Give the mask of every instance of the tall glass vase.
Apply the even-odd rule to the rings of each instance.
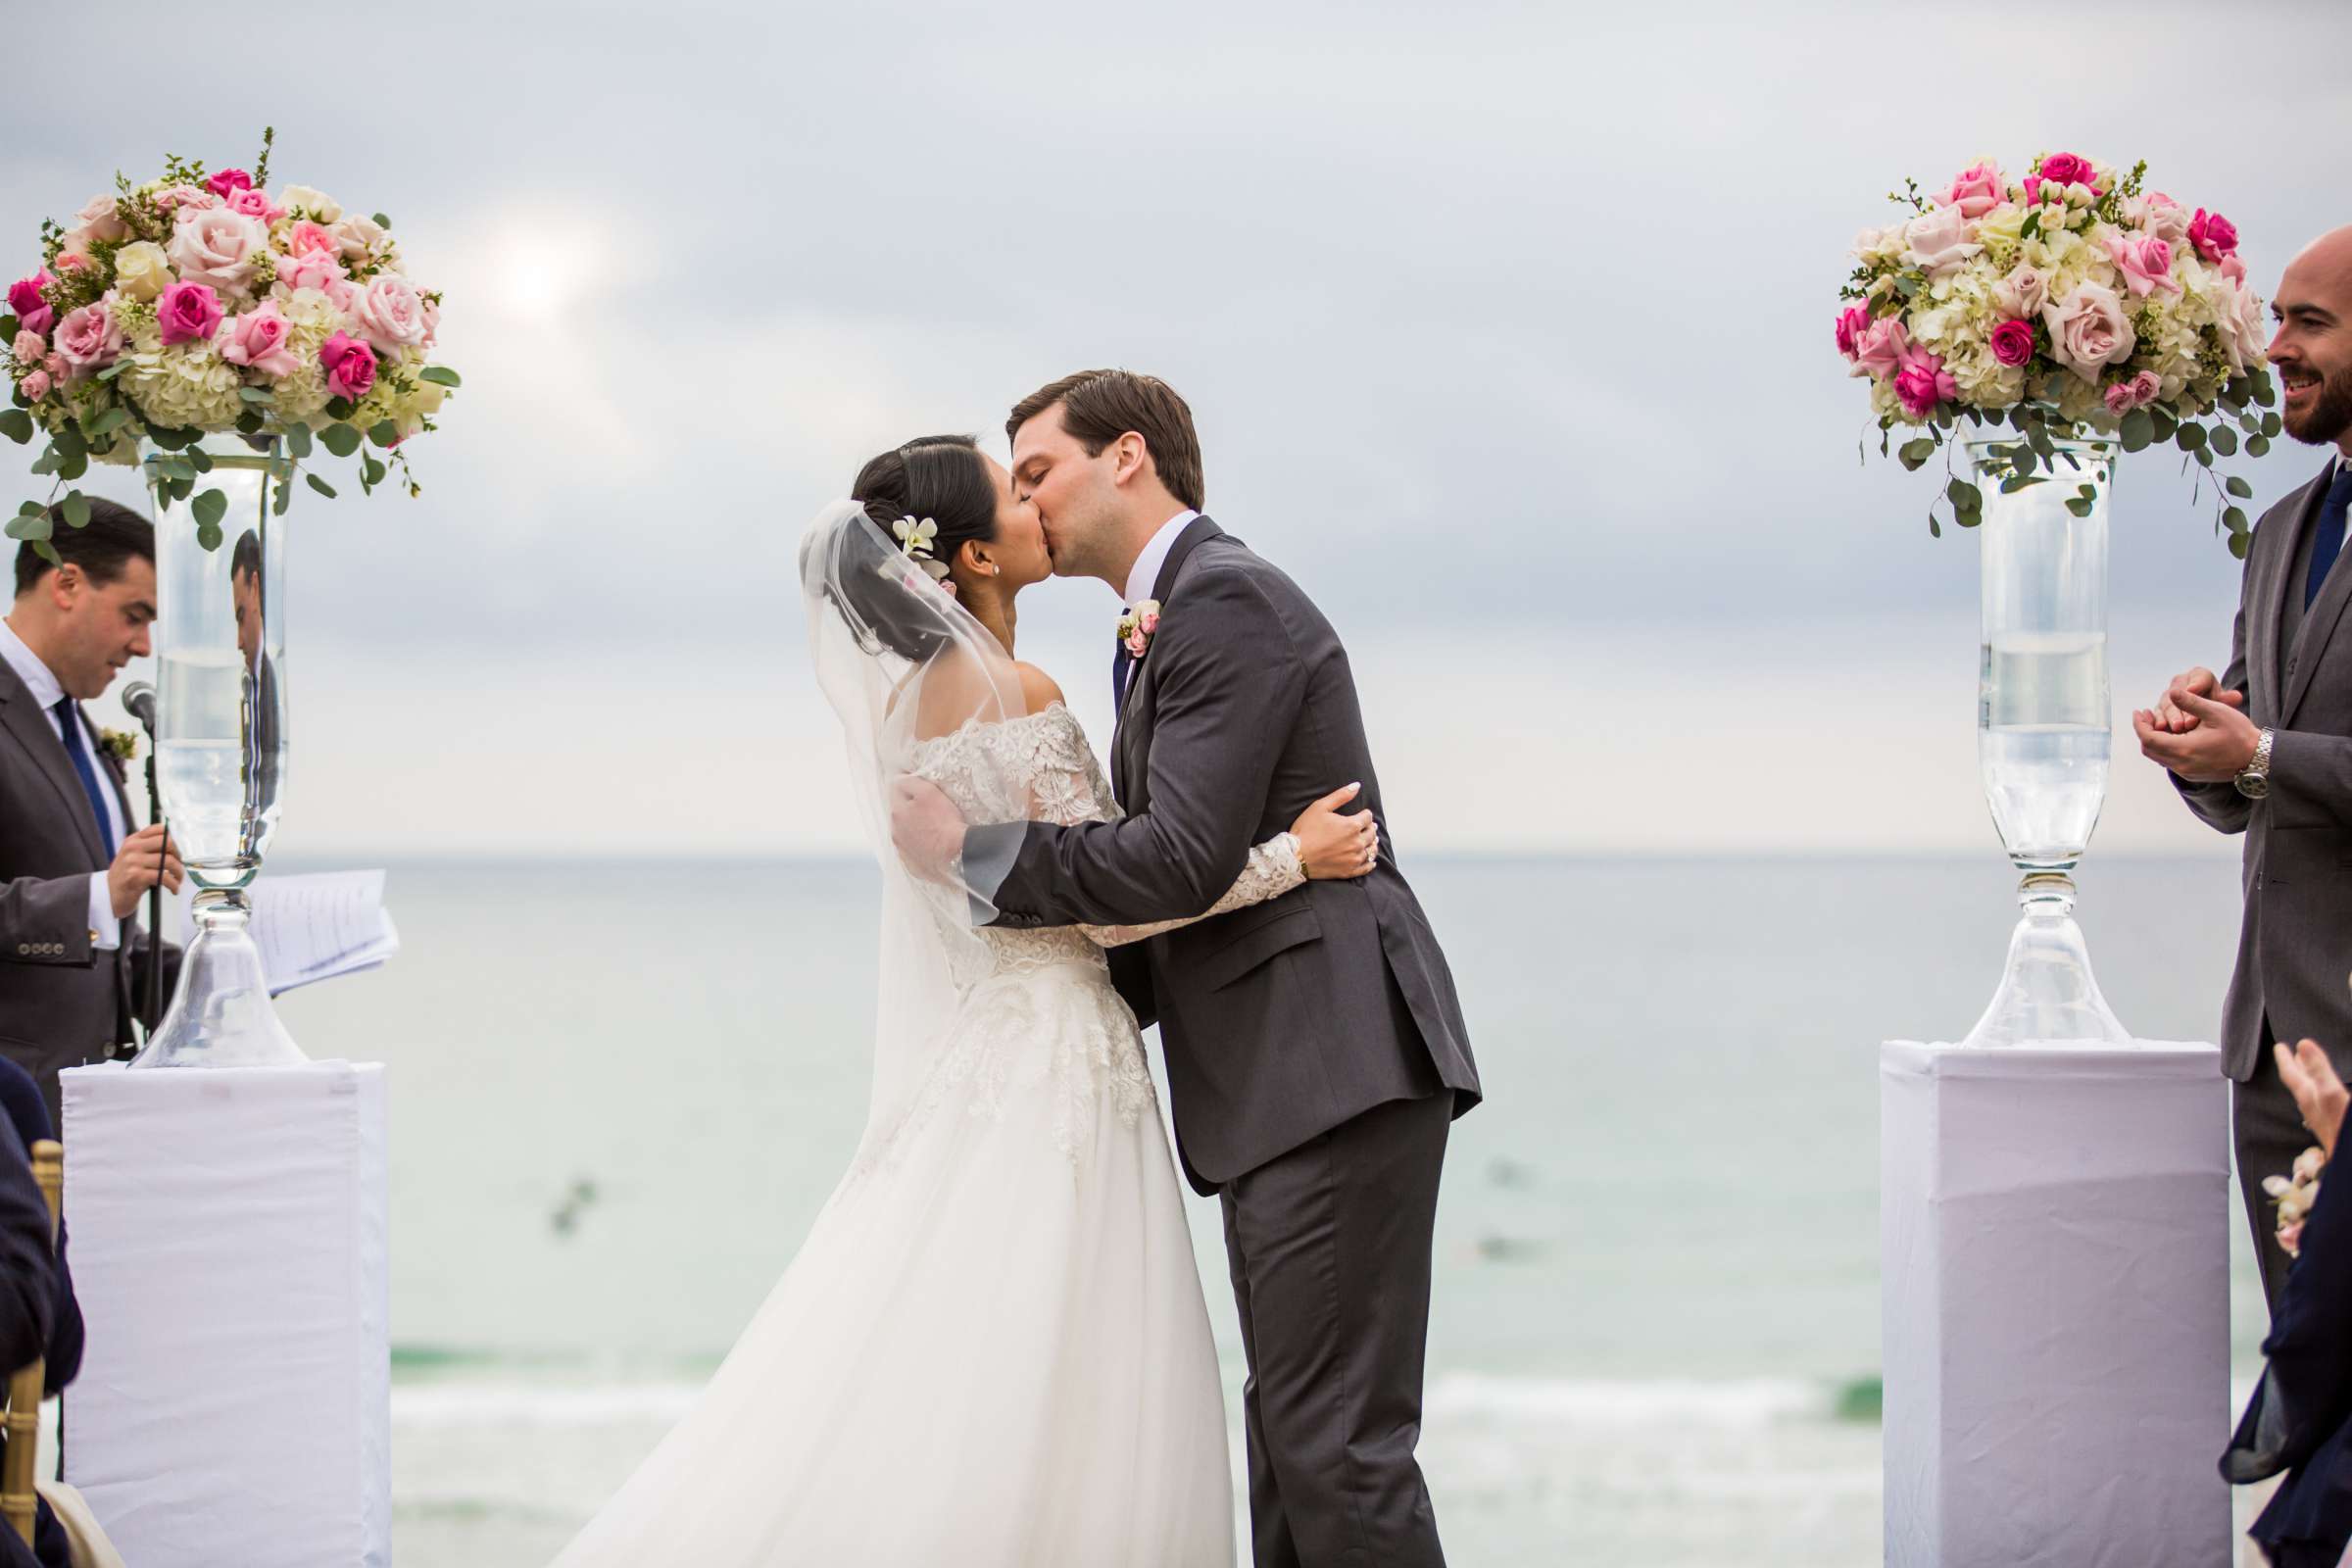
[[[183,453],[150,452],[144,466],[155,499],[157,546],[158,780],[166,819],[194,888],[192,929],[171,1006],[132,1066],[253,1066],[306,1061],[275,1013],[250,925],[249,894],[278,818],[286,749],[282,548],[285,517],[270,514],[271,486],[289,471],[279,444],[227,435],[201,442],[210,468],[195,474],[191,499],[173,502],[163,484],[191,460]],[[208,525],[195,501],[215,488],[226,495],[226,510]]]
[[[2053,466],[2034,470],[2034,481],[2005,493],[2012,440],[1973,440],[1964,448],[1984,499],[1981,530],[1983,635],[1979,710],[1979,761],[1994,823],[2021,877],[2021,910],[1997,992],[1963,1046],[2129,1046],[2132,1041],[2099,991],[2073,908],[2077,895],[2072,873],[2087,848],[2104,800],[2110,766],[2111,713],[2107,656],[2109,492],[2116,448],[2108,441],[2055,441]]]

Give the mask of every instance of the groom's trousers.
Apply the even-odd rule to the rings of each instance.
[[[1443,1560],[1432,1504],[1415,1457],[1420,1425],[1434,1218],[1453,1096],[1444,1088],[1429,1096],[1381,1104],[1225,1185],[1220,1194],[1228,1254],[1249,1372],[1244,1395],[1254,1565],[1259,1568],[1440,1568]]]

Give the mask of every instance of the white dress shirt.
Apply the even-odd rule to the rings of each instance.
[[[56,706],[66,696],[60,682],[42,660],[27,647],[4,618],[0,618],[0,655],[26,689],[62,744],[64,737]],[[120,925],[113,911],[106,870],[91,873],[87,924],[96,935],[94,946],[103,951],[120,947]],[[103,826],[119,848],[129,829],[115,792],[102,787],[99,792],[105,815]],[[84,746],[94,766],[101,769],[102,786],[105,768],[98,740],[76,703],[71,710],[79,722]]]
[[[1125,604],[1130,608],[1150,597],[1161,568],[1176,540],[1189,523],[1200,515],[1198,512],[1188,509],[1179,513],[1160,526],[1147,543],[1130,571],[1125,589]]]

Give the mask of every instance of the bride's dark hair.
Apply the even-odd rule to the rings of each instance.
[[[930,559],[951,564],[966,541],[993,542],[996,536],[998,494],[973,436],[938,435],[918,438],[869,460],[861,468],[850,493],[894,548],[898,542],[893,526],[905,518],[928,519],[937,525]],[[910,662],[924,662],[945,640],[936,616],[918,612],[904,589],[881,579],[853,576],[843,587],[856,603],[843,607],[882,644]]]

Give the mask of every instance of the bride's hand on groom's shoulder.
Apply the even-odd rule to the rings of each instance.
[[[1300,865],[1308,879],[1352,879],[1368,874],[1377,863],[1379,842],[1377,822],[1369,808],[1342,816],[1338,809],[1360,793],[1360,783],[1352,783],[1314,802],[1297,819],[1290,830],[1298,841]]]

